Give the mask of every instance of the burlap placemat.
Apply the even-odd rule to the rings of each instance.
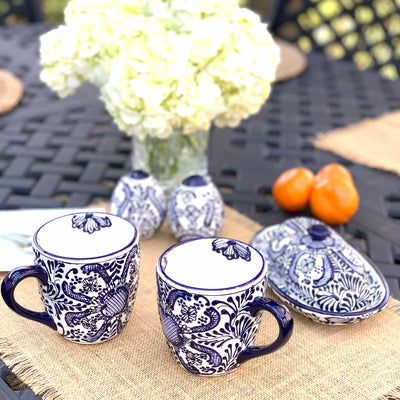
[[[275,80],[277,82],[285,81],[291,79],[300,75],[306,68],[308,63],[305,54],[295,45],[281,39],[275,38],[275,43],[279,46],[280,50],[280,61],[278,65]]]
[[[16,77],[12,74],[6,70],[0,69],[0,115],[8,112],[14,108],[20,101],[23,95],[23,85],[21,81]]]
[[[354,162],[396,173],[400,176],[400,111],[395,111],[373,119],[365,119],[357,123],[325,133],[319,134],[313,142],[316,147],[330,151]]]
[[[177,399],[182,400],[231,399],[328,400],[371,400],[400,398],[400,303],[392,299],[385,310],[371,318],[354,325],[344,326],[325,326],[314,323],[294,312],[295,326],[293,336],[287,345],[273,354],[249,361],[231,374],[213,378],[196,376],[183,370],[173,359],[165,342],[159,321],[156,299],[155,266],[160,253],[175,242],[165,226],[154,238],[141,243],[142,254],[139,287],[133,313],[127,326],[117,338],[100,345],[78,345],[67,341],[45,326],[23,319],[12,312],[0,300],[0,353],[3,360],[12,367],[15,373],[46,399],[87,400]],[[248,241],[261,226],[227,207],[225,225],[220,235]],[[26,282],[19,290],[19,299],[23,304],[40,309],[36,282]],[[277,331],[272,317],[265,313],[257,340],[258,344],[266,343],[274,338]]]

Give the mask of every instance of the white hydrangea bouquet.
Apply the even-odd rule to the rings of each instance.
[[[165,139],[177,133],[193,146],[196,132],[209,131],[212,122],[219,127],[235,127],[245,118],[258,111],[269,95],[279,59],[279,49],[256,13],[239,6],[236,0],[70,0],[65,12],[65,24],[41,36],[41,61],[43,68],[40,78],[62,97],[72,94],[85,80],[100,87],[101,98],[118,127],[128,135],[143,141],[148,138]],[[170,151],[166,156],[167,162],[172,156]]]

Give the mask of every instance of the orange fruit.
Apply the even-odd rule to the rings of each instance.
[[[354,181],[352,176],[348,169],[342,165],[338,163],[332,163],[326,165],[318,171],[318,172],[315,176],[315,182],[317,182],[326,178],[338,178],[347,179],[351,181],[353,183]]]
[[[284,172],[278,177],[273,186],[272,191],[273,198],[280,207],[286,211],[291,212],[297,212],[303,210],[307,206],[312,188],[314,184],[314,176],[313,172],[306,168],[300,167],[295,167]]]
[[[333,177],[323,179],[316,182],[312,190],[310,198],[310,206],[312,214],[321,221],[331,225],[336,225],[346,223],[354,214],[357,211],[359,203],[359,196],[357,190],[352,182],[347,179]]]

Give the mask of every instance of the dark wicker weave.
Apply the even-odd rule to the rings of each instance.
[[[0,5],[0,25],[6,24],[7,20],[12,16],[14,16],[23,20],[26,22],[43,22],[43,14],[38,0],[1,0]]]
[[[361,197],[360,209],[348,224],[339,227],[338,231],[352,243],[366,252],[378,265],[388,281],[393,296],[400,299],[400,182],[398,176],[351,163],[327,152],[315,149],[308,139],[317,133],[352,123],[366,117],[375,117],[400,106],[400,83],[386,80],[375,71],[359,72],[350,61],[328,61],[323,54],[311,54],[309,58],[309,68],[302,76],[275,86],[272,96],[259,113],[243,123],[236,129],[213,129],[210,147],[210,168],[212,176],[222,192],[225,202],[264,225],[280,222],[289,217],[274,204],[270,192],[274,179],[286,168],[302,165],[316,171],[326,163],[338,161],[347,165],[353,174]],[[39,81],[37,36],[47,28],[40,26],[0,29],[0,68],[8,69],[24,80],[25,96],[20,106],[5,116],[0,117],[0,208],[74,207],[86,206],[98,198],[108,199],[118,178],[129,169],[130,140],[116,129],[97,96],[97,90],[88,86],[83,87],[77,95],[61,100]]]

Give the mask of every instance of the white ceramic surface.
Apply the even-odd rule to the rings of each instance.
[[[165,275],[177,283],[194,288],[213,289],[221,289],[244,285],[259,275],[264,273],[264,264],[262,256],[256,251],[249,246],[240,242],[233,240],[204,238],[187,241],[184,246],[174,246],[162,256],[161,261],[162,270]]]
[[[131,224],[121,218],[113,218],[114,216],[104,213],[82,212],[84,213],[72,214],[63,216],[46,223],[38,229],[33,238],[36,247],[40,249],[45,253],[61,259],[79,259],[98,258],[114,254],[129,246],[131,242],[137,233],[136,228]]]
[[[34,257],[32,249],[32,241],[35,231],[46,222],[60,216],[67,214],[83,212],[104,212],[104,208],[98,208],[72,209],[64,208],[62,209],[42,209],[20,210],[6,210],[0,211],[0,246],[1,250],[0,265],[0,271],[9,271],[21,265],[28,265],[32,264]]]

